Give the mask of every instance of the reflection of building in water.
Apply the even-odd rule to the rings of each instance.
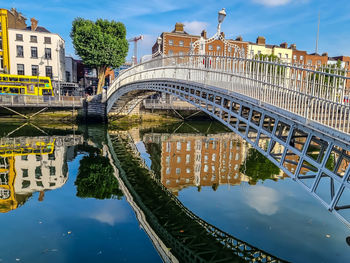
[[[162,168],[161,173],[162,183],[168,188],[175,192],[177,192],[185,187],[194,185],[199,186],[211,186],[216,189],[219,184],[229,184],[234,185],[239,184],[243,181],[248,181],[247,177],[239,172],[239,168],[245,157],[247,146],[240,139],[238,135],[231,133],[222,134],[206,136],[196,135],[172,135],[166,140],[162,141],[161,166]]]
[[[19,204],[24,203],[33,192],[40,192],[39,197],[39,201],[44,200],[44,191],[51,190],[62,187],[66,182],[68,178],[67,171],[67,156],[71,150],[75,150],[71,146],[80,142],[81,136],[67,136],[65,137],[23,137],[7,139],[1,139],[0,143],[0,212],[7,212],[17,208]]]

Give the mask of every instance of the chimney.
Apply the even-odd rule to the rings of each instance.
[[[288,48],[288,44],[285,42],[284,42],[280,44],[280,47],[284,48]]]
[[[296,50],[296,44],[291,44],[290,47],[291,49]]]
[[[321,55],[324,56],[328,57],[328,53],[326,52]]]
[[[238,36],[236,39],[236,41],[243,41],[243,40],[242,36]]]
[[[266,41],[265,37],[262,36],[258,36],[257,40],[256,41],[257,44],[260,45],[265,45]]]
[[[203,30],[201,33],[201,37],[204,37],[202,38],[207,39],[207,34],[206,30]]]
[[[31,20],[31,31],[35,31],[37,28],[38,24],[38,20],[34,19],[36,18],[31,18],[30,22]]]
[[[225,34],[226,33],[222,32],[220,33],[223,38],[225,39]]]
[[[175,32],[183,33],[184,31],[184,24],[177,22],[175,25]]]

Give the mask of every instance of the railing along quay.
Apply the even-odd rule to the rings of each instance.
[[[349,73],[343,69],[321,66],[315,69],[308,66],[273,62],[266,60],[258,60],[235,57],[231,57],[200,55],[186,55],[180,56],[157,58],[137,65],[124,71],[120,75],[107,91],[107,99],[122,86],[138,82],[158,79],[162,80],[167,79],[198,83],[223,89],[230,93],[234,93],[258,100],[261,105],[271,105],[304,118],[306,123],[313,122],[333,129],[343,133],[350,133],[350,82]]]
[[[76,96],[57,96],[53,97],[49,96],[43,96],[21,95],[0,95],[0,106],[11,107],[78,107],[76,108],[82,107],[83,103],[83,98]]]

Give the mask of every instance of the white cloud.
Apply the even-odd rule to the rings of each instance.
[[[259,185],[255,185],[257,186],[247,188],[245,192],[244,193],[244,197],[247,204],[258,212],[263,215],[270,215],[268,216],[275,214],[278,210],[278,202],[280,199],[280,197],[277,191],[271,188],[265,186]]]
[[[267,6],[279,6],[287,4],[291,2],[291,0],[253,0],[253,2]]]
[[[88,219],[89,218],[99,221],[100,223],[104,223],[113,226],[117,223],[121,223],[129,221],[128,220],[128,210],[123,206],[122,205],[120,201],[116,200],[112,203],[108,203],[104,206],[100,207],[93,212],[93,213],[88,215]]]
[[[184,30],[188,33],[198,35],[202,32],[202,30],[206,29],[208,25],[208,23],[200,21],[185,21],[184,23],[185,27]]]

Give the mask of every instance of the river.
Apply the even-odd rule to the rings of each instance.
[[[297,183],[238,136],[217,123],[192,121],[164,126],[137,126],[124,131],[110,130],[105,126],[82,126],[78,128],[44,128],[29,124],[0,124],[0,217],[1,231],[0,262],[181,262],[206,261],[239,262],[252,261],[249,249],[260,255],[256,261],[262,261],[267,258],[283,262],[350,262],[349,228]],[[237,242],[246,248],[239,252],[239,246],[233,247]]]

